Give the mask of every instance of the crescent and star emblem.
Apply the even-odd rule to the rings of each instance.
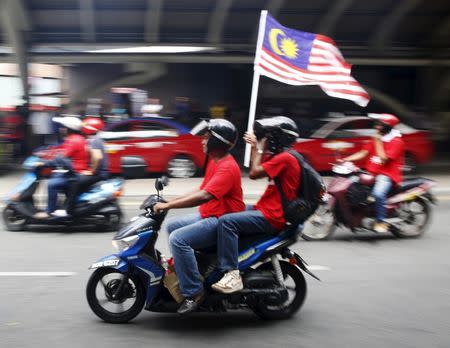
[[[272,28],[269,33],[269,42],[272,49],[277,55],[284,56],[291,59],[297,58],[299,49],[296,41],[286,36],[283,30],[276,28]],[[281,36],[280,43],[277,42]]]

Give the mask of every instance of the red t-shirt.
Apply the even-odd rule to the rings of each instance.
[[[226,157],[216,162],[212,159],[209,159],[204,179],[199,189],[204,190],[214,196],[211,200],[199,206],[199,211],[202,218],[206,218],[212,216],[219,217],[227,213],[239,212],[245,210],[245,205],[243,201],[243,193],[241,185],[241,174],[240,169],[233,156],[227,155]]]
[[[287,152],[283,152],[272,157],[261,165],[262,166],[270,179],[269,183],[264,193],[255,206],[255,209],[259,210],[273,227],[278,230],[284,229],[285,222],[282,205],[281,196],[273,179],[277,176],[281,182],[281,186],[287,200],[292,200],[296,197],[300,182],[300,174],[301,168],[296,158]]]
[[[88,146],[86,138],[81,135],[77,134],[71,134],[66,137],[64,142],[61,147],[62,154],[72,160],[72,166],[75,171],[79,173],[85,170],[88,170],[89,158]]]
[[[386,163],[382,164],[381,159],[376,155],[375,142],[371,141],[363,148],[369,152],[366,164],[366,170],[372,174],[379,175],[379,174],[388,176],[396,185],[402,181],[402,170],[404,163],[404,150],[405,146],[401,137],[396,137],[388,142],[383,142],[384,151],[388,159]]]

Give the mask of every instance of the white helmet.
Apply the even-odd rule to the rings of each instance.
[[[52,119],[53,121],[62,125],[67,128],[77,131],[81,131],[82,127],[83,127],[83,123],[80,118],[73,116],[67,116],[65,117],[53,117]]]

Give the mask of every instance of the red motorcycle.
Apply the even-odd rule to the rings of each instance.
[[[371,194],[372,188],[375,183],[375,176],[358,168],[353,163],[347,162],[346,163],[334,165],[332,170],[335,175],[329,184],[322,203],[311,217],[305,223],[302,237],[306,240],[324,240],[330,237],[337,226],[344,226],[355,232],[373,231],[373,227],[375,223],[375,201]],[[406,238],[417,237],[423,234],[430,220],[431,204],[436,202],[430,190],[435,185],[434,181],[420,177],[408,179],[398,185],[394,186],[390,192],[386,201],[387,217],[385,221],[389,226],[389,231],[398,237]]]

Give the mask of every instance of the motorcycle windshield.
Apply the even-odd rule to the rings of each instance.
[[[127,237],[139,234],[152,228],[156,223],[156,221],[150,217],[143,216],[139,216],[136,220],[132,221],[126,225],[118,231],[113,239],[118,240]]]

